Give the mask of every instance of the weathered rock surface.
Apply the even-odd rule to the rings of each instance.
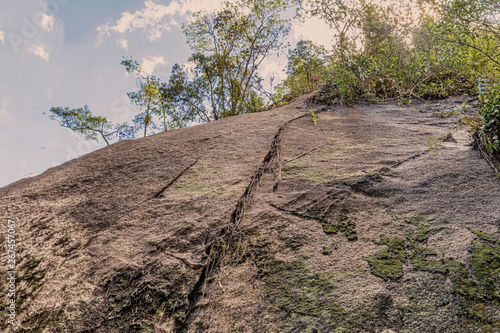
[[[308,95],[271,111],[234,117],[208,124],[119,143],[51,169],[39,176],[19,181],[0,190],[0,216],[2,220],[0,281],[7,281],[7,218],[17,222],[17,327],[13,330],[7,323],[7,297],[2,301],[0,331],[26,332],[500,332],[500,184],[494,172],[471,145],[469,134],[448,112],[461,105],[452,100],[402,107],[386,104],[360,104],[353,108],[313,106],[319,121],[314,127],[308,112]],[[0,294],[7,295],[8,283],[0,283]]]

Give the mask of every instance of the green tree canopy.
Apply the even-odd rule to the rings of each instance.
[[[487,61],[495,64],[500,70],[500,2],[497,0],[458,0],[446,1],[432,1],[435,7],[441,14],[440,21],[445,33],[441,37],[446,41],[458,45],[465,46],[474,50]]]
[[[288,54],[287,77],[284,82],[285,87],[292,96],[311,92],[317,89],[324,79],[326,74],[326,65],[327,51],[322,47],[314,44],[313,42],[301,40],[293,50],[290,50]]]
[[[87,140],[91,140],[99,142],[99,139],[103,139],[108,146],[113,138],[118,137],[120,140],[130,138],[133,134],[133,127],[132,127],[125,123],[117,125],[114,125],[108,121],[106,117],[98,116],[94,116],[88,106],[86,104],[83,108],[71,109],[67,107],[55,107],[51,108],[49,117],[53,120],[58,121],[61,126],[69,129],[82,136]]]
[[[152,113],[160,114],[162,111],[159,106],[163,105],[160,101],[160,80],[154,76],[152,76],[143,69],[139,62],[136,61],[131,58],[124,58],[121,64],[125,67],[127,72],[136,74],[138,91],[130,92],[127,94],[134,105],[138,107],[141,112],[134,118],[134,123],[143,125],[143,136],[147,136],[147,130],[150,125],[155,126],[152,119]]]
[[[187,117],[194,120],[193,115],[205,122],[247,112],[258,111],[263,107],[261,79],[258,74],[258,68],[266,58],[286,46],[285,38],[290,31],[290,22],[280,18],[281,12],[287,7],[287,3],[280,0],[248,0],[235,3],[225,2],[223,8],[212,13],[200,12],[194,13],[192,22],[183,26],[188,44],[195,52],[188,60],[190,71],[178,66],[174,68],[173,76],[176,90],[181,86],[185,88],[183,96],[177,98],[178,102],[184,104],[181,108]]]

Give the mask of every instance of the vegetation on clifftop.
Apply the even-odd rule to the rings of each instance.
[[[391,1],[376,3],[363,0],[322,1],[316,0],[241,0],[233,4],[227,2],[219,9],[212,12],[196,12],[189,23],[182,25],[188,44],[194,52],[184,65],[176,63],[167,82],[144,71],[139,63],[131,58],[125,58],[122,63],[128,72],[137,74],[137,90],[128,94],[138,113],[130,125],[126,123],[116,126],[101,116],[83,116],[79,110],[60,107],[51,109],[51,117],[90,140],[137,137],[140,131],[143,136],[196,123],[207,122],[243,113],[262,111],[272,106],[286,103],[291,97],[321,89],[316,98],[318,103],[350,105],[359,100],[393,100],[400,103],[411,103],[412,99],[424,100],[466,94],[480,94],[482,123],[479,128],[482,140],[488,150],[497,155],[500,151],[500,105],[498,96],[500,71],[500,26],[498,20],[500,5],[496,0],[452,0],[407,2]],[[333,48],[327,49],[305,40],[298,42],[295,48],[288,50],[287,78],[280,84],[274,86],[275,91],[266,90],[258,70],[269,56],[288,49],[286,38],[290,30],[290,20],[283,19],[295,9],[295,19],[323,19],[334,32]]]

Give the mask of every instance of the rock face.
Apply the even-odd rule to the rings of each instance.
[[[471,139],[450,112],[460,105],[451,100],[406,107],[360,104],[353,108],[312,106],[317,116],[317,126],[311,122],[309,96],[304,96],[285,106],[266,112],[244,115],[186,129],[176,130],[133,141],[121,142],[48,170],[43,174],[0,189],[1,245],[1,261],[7,263],[7,219],[16,221],[16,328],[7,323],[9,297],[2,298],[0,330],[23,332],[500,332],[500,184],[494,172],[470,144]],[[7,265],[0,266],[1,295],[8,295]]]

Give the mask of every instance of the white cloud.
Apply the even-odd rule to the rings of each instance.
[[[260,66],[259,74],[263,77],[268,78],[275,77],[275,83],[280,81],[285,78],[286,78],[286,74],[284,74],[283,67],[284,62],[286,62],[286,58],[284,59],[279,59],[282,61],[273,60],[265,61],[263,62],[261,68]]]
[[[3,101],[0,105],[0,115],[6,114],[7,112],[8,105],[9,103],[5,101]]]
[[[109,37],[113,34],[117,34],[123,36],[127,33],[138,31],[146,33],[150,41],[154,41],[162,37],[163,33],[178,25],[177,21],[174,17],[179,17],[184,21],[192,12],[203,11],[211,11],[217,8],[220,8],[223,2],[222,0],[187,0],[173,1],[166,5],[155,3],[155,0],[146,0],[144,3],[144,8],[136,11],[134,13],[124,12],[119,20],[113,23],[109,22],[97,28],[98,34],[98,46],[102,43],[104,39]],[[237,0],[229,0],[229,2],[234,2]]]
[[[3,44],[5,44],[5,32],[0,30],[0,42]]]
[[[117,40],[116,44],[117,46],[122,48],[126,51],[128,51],[129,41],[126,39],[122,38],[118,40]]]
[[[258,74],[264,79],[262,83],[263,88],[269,92],[274,93],[274,88],[279,84],[286,78],[286,74],[283,70],[284,65],[288,62],[285,55],[280,56],[281,57],[273,56],[263,62],[259,68]]]
[[[323,45],[328,49],[332,47],[333,42],[334,32],[323,20],[315,19],[310,19],[303,23],[297,23],[293,24],[292,29],[293,33],[293,37],[298,40],[310,40],[317,44]],[[321,31],[321,33],[317,32]]]
[[[185,16],[191,13],[199,11],[205,11],[209,12],[221,7],[223,1],[219,0],[210,0],[206,1],[200,0],[182,0],[180,15]],[[229,0],[230,4],[236,2],[236,0]]]
[[[43,29],[49,33],[53,31],[54,29],[55,21],[55,17],[44,13],[43,14],[41,18],[41,22]]]
[[[42,44],[38,45],[32,45],[30,49],[30,52],[35,55],[39,57],[48,62],[50,58],[50,54],[47,52]]]
[[[151,57],[146,57],[142,59],[142,69],[149,74],[152,74],[156,67],[158,66],[162,66],[167,64],[167,61],[161,56],[149,56]]]
[[[152,0],[147,0],[144,8],[133,13],[128,12],[122,13],[122,17],[114,24],[108,23],[98,27],[99,39],[99,44],[104,37],[109,37],[113,32],[122,35],[128,32],[133,32],[138,30],[149,33],[148,40],[153,41],[161,37],[164,31],[170,30],[170,27],[176,24],[176,22],[169,18],[181,12],[181,7],[179,3],[174,1],[167,5],[157,4]]]

